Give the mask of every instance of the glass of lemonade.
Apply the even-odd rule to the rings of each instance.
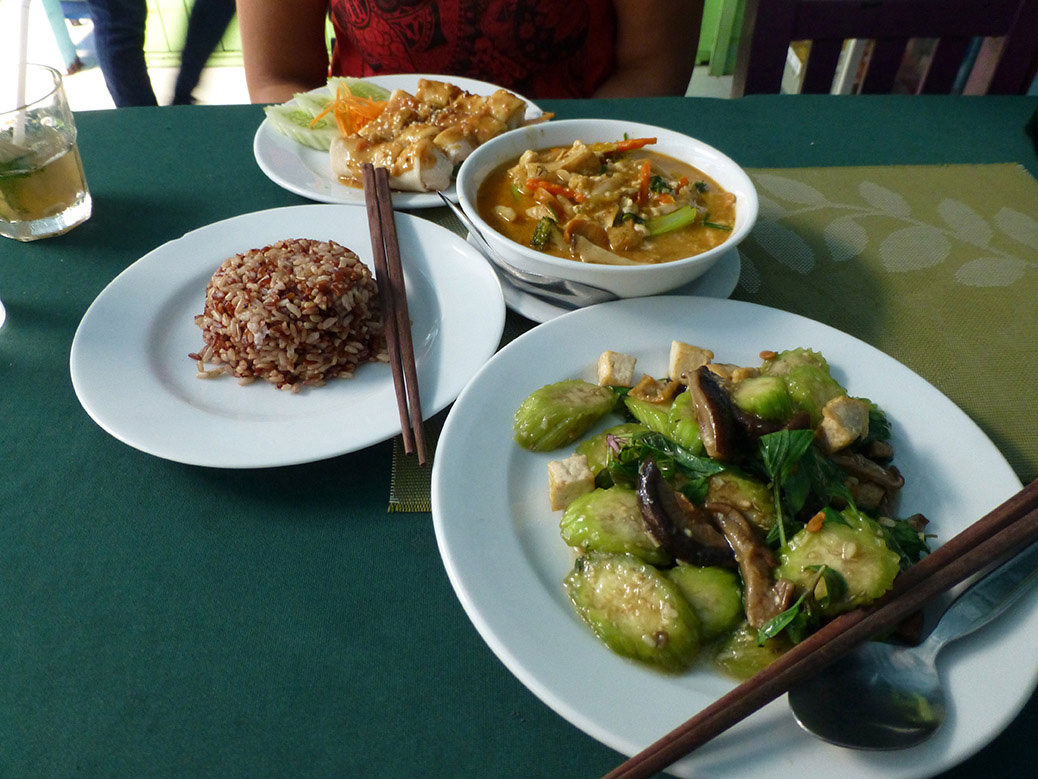
[[[30,64],[26,66],[24,102],[5,93],[0,104],[0,235],[25,241],[63,234],[91,216],[92,205],[77,144],[74,118],[67,102],[60,73],[49,66]]]

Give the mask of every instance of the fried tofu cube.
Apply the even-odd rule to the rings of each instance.
[[[586,455],[576,454],[566,459],[553,461],[548,464],[549,490],[549,498],[552,511],[566,508],[576,498],[593,490],[595,486],[594,477],[590,469]]]
[[[711,362],[714,356],[712,351],[678,341],[672,341],[670,352],[668,375],[671,379],[686,385],[689,383],[689,377],[700,367]]]
[[[816,437],[825,451],[834,452],[847,447],[857,439],[867,437],[869,426],[869,403],[863,400],[844,395],[834,398],[826,403],[822,410],[822,420],[816,431]]]
[[[629,387],[633,385],[634,381],[636,358],[629,355],[612,351],[605,351],[600,357],[598,363],[598,383],[602,386],[616,386]]]

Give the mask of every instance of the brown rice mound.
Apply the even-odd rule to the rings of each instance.
[[[254,249],[224,260],[207,286],[204,311],[194,319],[201,328],[205,345],[200,353],[189,355],[197,361],[200,379],[232,373],[244,384],[261,377],[282,389],[297,391],[304,385],[319,386],[334,377],[351,378],[359,363],[386,360],[378,287],[368,268],[352,251],[334,242],[298,239],[281,241],[261,249]]]

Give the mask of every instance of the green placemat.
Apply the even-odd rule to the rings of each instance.
[[[1038,352],[1035,348],[1038,311],[1038,183],[1021,165],[905,166],[767,169],[750,170],[762,204],[756,227],[742,245],[743,265],[739,285],[733,297],[801,314],[863,339],[912,368],[953,400],[991,437],[1024,483],[1038,476]],[[415,458],[404,455],[397,441],[389,510],[429,512],[429,469],[419,469]],[[434,209],[422,215],[462,235],[465,231],[448,209]],[[504,343],[532,324],[510,313]],[[991,392],[976,393],[978,383],[991,387]],[[985,371],[984,381],[977,382],[976,369]]]
[[[448,408],[425,422],[428,463],[424,466],[419,465],[417,456],[405,453],[402,436],[397,436],[393,442],[393,451],[391,481],[388,512],[425,513],[431,511],[431,477],[432,465],[435,458],[435,445],[448,412]],[[468,232],[454,214],[447,207],[424,210],[420,215],[462,236]],[[499,348],[530,328],[533,323],[509,311],[507,316]]]
[[[1000,449],[1024,483],[1038,477],[1038,350],[1038,183],[1021,165],[904,166],[751,170],[762,203],[758,223],[741,247],[744,254],[742,276],[734,297],[798,313],[826,323],[877,346],[931,382],[975,420]]]

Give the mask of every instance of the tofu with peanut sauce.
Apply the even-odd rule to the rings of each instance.
[[[343,182],[355,186],[361,186],[363,164],[367,162],[389,169],[391,189],[407,191],[431,191],[448,189],[455,167],[468,157],[475,148],[488,140],[525,123],[527,102],[502,88],[490,96],[471,94],[450,83],[420,79],[415,95],[399,89],[393,91],[378,116],[350,135],[336,138],[331,142],[330,157],[332,170]]]

